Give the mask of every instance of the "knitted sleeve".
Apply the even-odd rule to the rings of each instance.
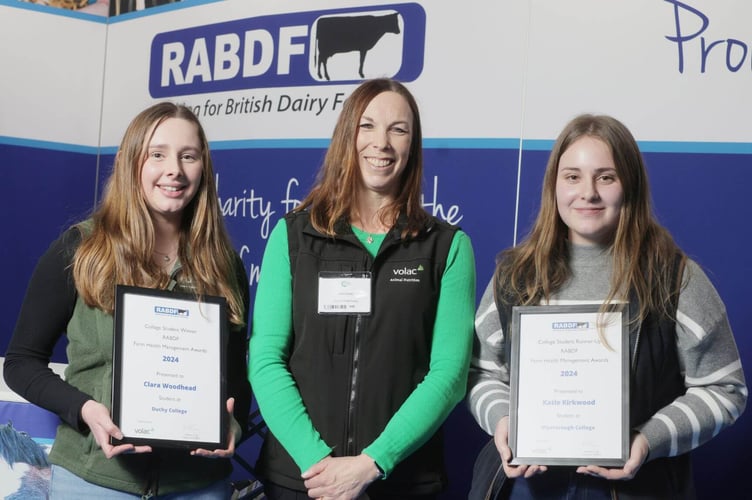
[[[493,435],[498,421],[509,414],[510,388],[510,378],[509,367],[503,364],[504,354],[504,334],[498,310],[494,299],[493,278],[487,286],[479,304],[475,318],[475,335],[471,363],[468,378],[468,405],[471,413],[481,428],[489,434]]]
[[[650,446],[649,459],[683,454],[701,445],[735,422],[745,408],[748,392],[739,355],[723,302],[706,275],[695,262],[689,261],[683,279],[683,285],[678,304],[676,330],[679,359],[684,371],[686,393],[659,411],[638,429],[646,437]]]
[[[475,264],[472,246],[469,237],[459,230],[453,238],[442,280],[434,328],[429,372],[389,421],[384,430],[375,441],[362,451],[375,460],[387,475],[402,460],[422,445],[433,435],[456,405],[465,395],[468,367],[472,342],[472,323],[475,301]]]

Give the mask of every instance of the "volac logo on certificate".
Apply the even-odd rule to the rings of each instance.
[[[371,311],[371,288],[372,276],[370,272],[320,272],[318,286],[318,314],[354,314],[369,315]]]

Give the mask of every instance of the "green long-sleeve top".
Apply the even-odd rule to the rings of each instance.
[[[393,416],[378,437],[362,451],[370,457],[388,474],[401,461],[433,435],[459,401],[464,397],[473,335],[473,322],[475,302],[475,262],[470,238],[463,232],[457,231],[452,241],[442,279],[435,320],[429,372]],[[333,451],[314,427],[287,364],[292,342],[292,281],[286,224],[282,219],[273,229],[265,250],[254,304],[253,329],[250,345],[249,379],[265,422],[303,472]],[[366,246],[366,234],[353,227],[355,234],[374,256],[386,235],[370,235],[376,241]]]

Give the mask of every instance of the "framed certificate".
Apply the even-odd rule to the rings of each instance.
[[[628,458],[630,441],[629,422],[629,338],[625,304],[617,304],[602,312],[599,305],[521,306],[513,308],[511,339],[511,387],[509,444],[513,454],[512,464],[623,466]]]
[[[130,443],[155,447],[219,449],[226,447],[227,426],[225,365],[226,361],[227,315],[225,298],[204,295],[199,301],[193,295],[129,286],[117,285],[115,294],[112,405],[113,420],[125,437],[113,444]]]

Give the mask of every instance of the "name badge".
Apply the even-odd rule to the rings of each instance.
[[[372,277],[370,272],[339,272],[323,271],[319,273],[318,296],[318,314],[358,314],[367,315],[371,314],[371,285]]]

